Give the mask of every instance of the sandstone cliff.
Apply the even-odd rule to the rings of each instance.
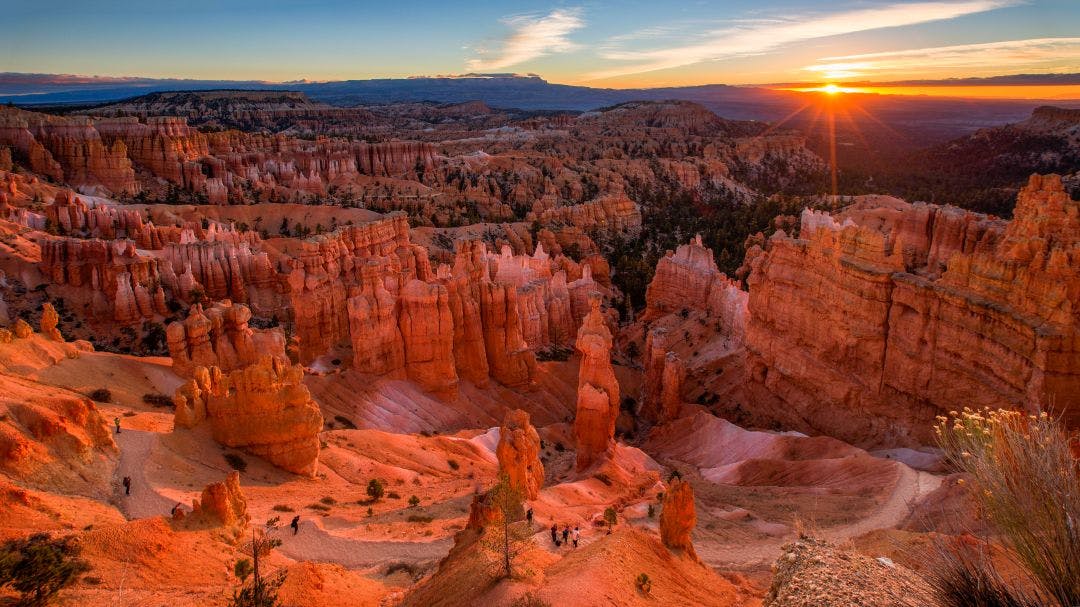
[[[950,208],[906,203],[876,212],[857,208],[841,222],[817,213],[804,212],[799,240],[778,232],[752,264],[747,338],[747,387],[752,399],[777,403],[770,414],[795,428],[823,432],[862,445],[897,444],[928,441],[933,416],[960,406],[1059,410],[1072,425],[1079,421],[1073,403],[1080,394],[1080,369],[1073,341],[1076,331],[1077,273],[1078,203],[1070,201],[1057,176],[1033,176],[1018,198],[1015,218],[1008,224]]]

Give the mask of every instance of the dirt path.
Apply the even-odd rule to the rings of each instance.
[[[159,438],[158,433],[132,429],[125,429],[119,434],[113,434],[120,451],[120,460],[116,469],[115,486],[115,500],[128,519],[145,518],[169,514],[175,502],[159,494],[147,480],[145,469],[150,460],[151,451]],[[126,476],[131,478],[131,494],[125,496],[121,480]]]
[[[301,521],[299,534],[293,535],[291,529],[285,528],[280,537],[282,544],[278,550],[284,555],[297,561],[334,562],[351,569],[363,569],[396,563],[423,564],[433,563],[444,557],[453,545],[453,538],[444,538],[430,542],[412,541],[365,541],[339,536],[328,532],[313,521]]]
[[[905,465],[897,463],[900,467],[899,476],[891,494],[874,513],[850,524],[823,529],[818,533],[825,539],[836,542],[843,541],[875,530],[892,528],[901,523],[909,514],[915,502],[939,486],[942,478],[929,473],[917,471]],[[718,568],[741,570],[768,567],[780,555],[782,546],[793,539],[790,535],[737,545],[696,545],[698,554],[706,564]]]

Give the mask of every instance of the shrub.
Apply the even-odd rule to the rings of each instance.
[[[275,505],[272,509],[277,512],[294,512],[294,509],[289,506],[280,504],[279,505]]]
[[[415,495],[411,495],[408,501],[410,507],[415,507],[419,505],[420,503],[420,499]]]
[[[323,512],[328,512],[331,510],[330,506],[320,503],[313,503],[306,506],[307,508],[318,511]]]
[[[614,527],[617,522],[617,513],[614,507],[609,506],[605,509],[603,514],[603,518],[606,524],[610,527]]]
[[[640,573],[635,580],[635,585],[643,594],[648,595],[651,590],[651,581],[649,577],[646,573]]]
[[[390,492],[385,495],[389,499],[402,499],[400,495],[396,492]]]
[[[456,460],[452,459],[448,459],[447,462],[450,469],[455,471],[460,469],[460,465]]]
[[[0,548],[0,587],[9,586],[22,595],[19,604],[37,607],[47,604],[59,591],[75,582],[78,577],[90,569],[89,564],[78,558],[81,548],[70,538],[53,538],[44,533],[36,533],[26,538],[7,541]]]
[[[411,523],[420,523],[424,524],[431,523],[434,519],[434,517],[427,515],[414,515],[407,516],[407,521]]]
[[[333,418],[346,429],[354,430],[358,427],[350,419],[340,415],[337,415]]]
[[[415,576],[417,572],[416,568],[411,564],[403,562],[397,562],[399,563],[394,563],[388,566],[384,575],[389,576],[399,572],[403,572],[407,574],[411,577]]]
[[[383,497],[385,490],[383,482],[378,479],[371,479],[368,484],[366,491],[368,496],[373,500],[377,501]]]
[[[243,457],[234,453],[225,453],[224,458],[230,467],[240,472],[246,471],[247,463]]]
[[[1046,604],[1028,596],[1003,580],[996,570],[987,551],[974,546],[964,545],[960,538],[938,539],[934,541],[935,553],[931,555],[924,576],[939,604],[945,607],[1036,607]]]
[[[324,496],[320,501],[321,503],[330,506],[337,504],[336,499],[330,496]]]
[[[236,578],[242,582],[246,580],[247,577],[253,573],[253,567],[250,559],[242,558],[237,560],[234,565],[233,572]]]
[[[1027,416],[1015,411],[984,411],[980,413],[965,409],[961,414],[953,413],[952,418],[940,417],[935,432],[949,462],[970,475],[976,486],[973,493],[990,521],[1001,534],[1008,549],[1035,581],[1042,599],[1051,599],[1062,605],[1080,605],[1080,506],[1080,468],[1071,450],[1069,437],[1060,423],[1045,413]]]
[[[105,388],[100,388],[92,391],[88,396],[93,401],[104,403],[111,403],[112,396],[111,395],[111,391]]]
[[[167,395],[154,393],[155,394],[147,393],[142,396],[142,401],[146,404],[157,407],[174,407],[173,399]]]

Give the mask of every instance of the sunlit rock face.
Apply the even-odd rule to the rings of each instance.
[[[799,240],[777,233],[752,264],[747,338],[747,388],[752,395],[782,403],[775,413],[785,421],[860,444],[898,444],[928,440],[934,415],[960,407],[1057,408],[1073,426],[1079,421],[1073,403],[1080,394],[1080,348],[1076,344],[1076,305],[1080,296],[1078,206],[1064,191],[1059,176],[1033,176],[1019,195],[1013,221],[1005,222],[947,207],[904,203],[881,209],[853,209],[840,219],[805,211]]]
[[[612,336],[605,322],[599,306],[599,297],[594,295],[590,300],[591,308],[579,330],[575,347],[581,355],[579,373],[576,414],[574,428],[577,445],[577,470],[585,470],[610,453],[614,446],[615,423],[619,413],[620,391],[610,360],[610,352],[612,345]]]
[[[695,528],[697,520],[693,489],[689,483],[679,478],[674,478],[669,482],[663,498],[662,510],[659,518],[661,538],[665,546],[676,551],[681,551],[693,558],[698,559],[691,539],[691,534]]]
[[[225,481],[214,482],[206,486],[201,493],[199,498],[193,501],[191,513],[187,514],[181,509],[175,509],[172,519],[187,528],[210,527],[236,528],[245,526],[250,519],[247,510],[247,501],[241,489],[239,472],[233,471],[228,474]]]
[[[702,312],[722,326],[721,334],[736,341],[741,341],[745,329],[747,294],[717,268],[712,251],[703,245],[700,236],[696,236],[689,244],[679,246],[674,253],[670,252],[659,261],[653,278],[646,292],[646,308],[642,319],[648,321],[670,313],[693,310]]]
[[[531,425],[528,413],[521,410],[510,410],[500,428],[500,438],[496,450],[500,473],[506,475],[511,486],[521,493],[524,498],[530,500],[537,499],[544,480],[544,468],[540,458],[540,438],[535,428]]]
[[[313,477],[317,470],[320,445],[318,434],[322,429],[323,419],[319,408],[302,382],[304,368],[270,356],[262,356],[257,362],[227,374],[215,367],[198,367],[193,372],[193,378],[178,388],[174,397],[176,426],[186,428],[208,423],[215,440],[223,445],[242,449],[288,471]]]
[[[268,355],[280,359],[286,358],[284,332],[279,328],[259,330],[250,328],[251,310],[246,306],[225,300],[204,308],[200,305],[192,306],[185,320],[172,323],[167,328],[166,335],[174,372],[183,377],[191,377],[196,368],[214,366],[226,372],[245,367],[258,361],[260,357]]]

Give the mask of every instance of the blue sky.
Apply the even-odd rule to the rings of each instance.
[[[298,2],[208,1],[88,1],[32,2],[4,0],[5,34],[0,40],[0,71],[211,79],[320,80],[466,73],[470,71],[537,73],[552,81],[599,86],[648,86],[711,83],[759,83],[804,80],[882,80],[1080,71],[1080,0],[898,0],[663,2],[587,0],[581,2],[305,1]]]

